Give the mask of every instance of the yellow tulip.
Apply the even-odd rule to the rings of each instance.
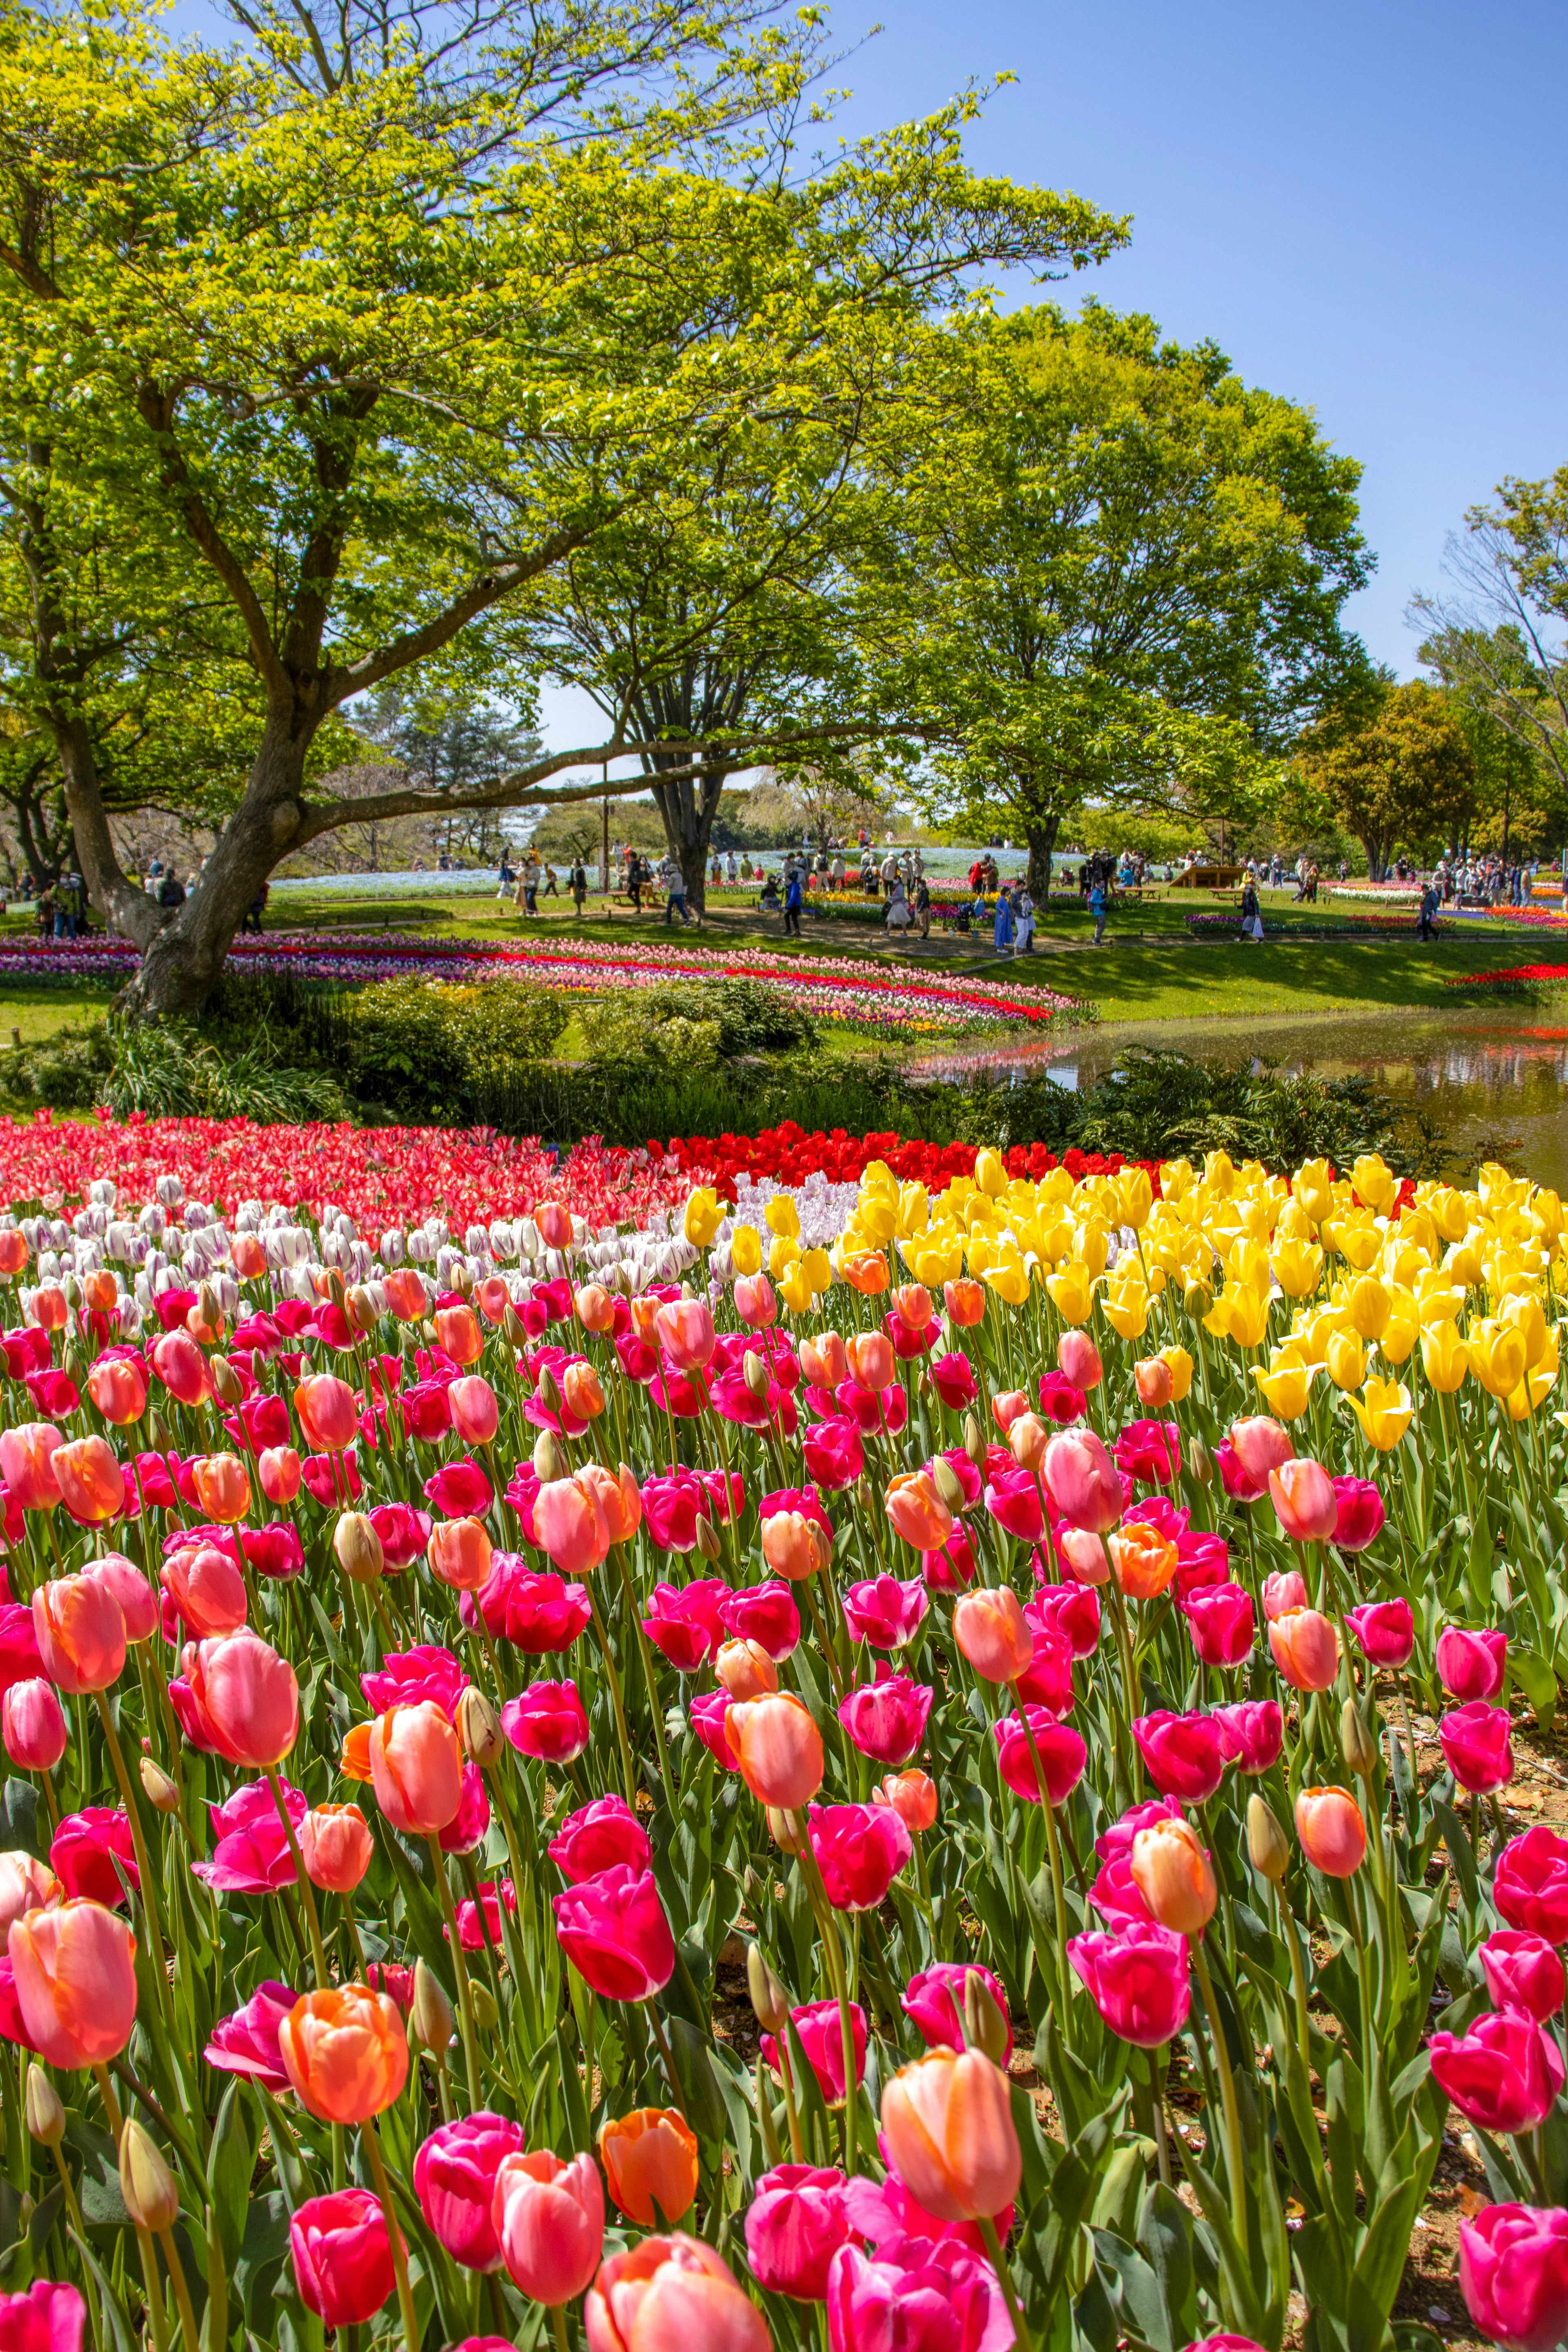
[[[1088,1320],[1092,1306],[1097,1278],[1082,1262],[1069,1261],[1047,1277],[1046,1287],[1058,1314],[1068,1326],[1080,1327]]]
[[[1148,1172],[1141,1167],[1135,1166],[1121,1171],[1118,1185],[1122,1222],[1136,1231],[1142,1231],[1148,1220],[1152,1204],[1152,1189]]]
[[[1376,1262],[1382,1249],[1382,1236],[1371,1215],[1364,1213],[1345,1218],[1339,1229],[1338,1247],[1352,1267],[1358,1272],[1367,1272]],[[1323,1235],[1327,1239],[1327,1227]]]
[[[735,1227],[731,1239],[731,1259],[735,1274],[751,1278],[760,1272],[762,1262],[761,1236],[753,1226],[742,1224]]]
[[[862,1174],[860,1184],[862,1195],[872,1194],[890,1195],[896,1199],[900,1191],[899,1182],[885,1161],[872,1160],[868,1163]]]
[[[1360,1387],[1365,1379],[1365,1349],[1361,1337],[1355,1331],[1337,1330],[1329,1337],[1326,1350],[1326,1366],[1330,1378],[1337,1388],[1347,1392]]]
[[[1417,1274],[1412,1286],[1421,1321],[1425,1325],[1445,1320],[1456,1322],[1465,1308],[1465,1291],[1453,1284],[1442,1270],[1433,1267]]]
[[[1410,1425],[1414,1410],[1409,1391],[1403,1383],[1390,1382],[1374,1378],[1367,1381],[1363,1392],[1364,1402],[1352,1396],[1349,1401],[1369,1443],[1380,1451],[1386,1452],[1397,1445]]]
[[[1316,1369],[1297,1360],[1288,1347],[1275,1351],[1268,1372],[1252,1367],[1251,1377],[1260,1389],[1273,1416],[1288,1423],[1306,1412]]]
[[[774,1278],[778,1295],[790,1313],[802,1316],[811,1311],[814,1305],[815,1295],[805,1275],[804,1260],[797,1258],[780,1273],[775,1271]]]
[[[711,1241],[728,1210],[712,1190],[700,1188],[692,1192],[686,1203],[683,1214],[683,1230],[687,1240],[698,1247],[706,1247]]]
[[[1150,1303],[1148,1292],[1140,1276],[1110,1284],[1102,1290],[1100,1302],[1101,1312],[1122,1339],[1131,1340],[1142,1338],[1147,1327]]]
[[[1526,1348],[1524,1337],[1517,1327],[1487,1318],[1471,1327],[1467,1344],[1470,1370],[1481,1386],[1495,1398],[1505,1399],[1519,1386],[1526,1370]]]
[[[1524,1362],[1526,1372],[1533,1371],[1542,1361],[1548,1345],[1548,1328],[1540,1298],[1533,1291],[1517,1291],[1502,1299],[1498,1318],[1519,1328],[1523,1339],[1525,1350]]]
[[[776,1283],[801,1256],[798,1242],[792,1237],[778,1234],[771,1241],[768,1256],[769,1274]]]
[[[820,1246],[806,1250],[801,1260],[801,1267],[804,1277],[815,1295],[821,1296],[830,1288],[833,1281],[833,1268],[828,1252]]]
[[[879,1246],[884,1246],[894,1238],[898,1224],[897,1202],[884,1195],[874,1195],[860,1202],[857,1215],[857,1221],[862,1233],[868,1236]]]
[[[909,1182],[902,1186],[900,1192],[897,1230],[900,1237],[910,1237],[926,1231],[931,1222],[931,1207],[926,1185],[919,1182]]]
[[[1074,1255],[1096,1277],[1104,1274],[1107,1265],[1111,1236],[1109,1229],[1101,1219],[1095,1217],[1082,1223],[1076,1230],[1074,1239]]]
[[[1166,1202],[1173,1204],[1182,1201],[1192,1190],[1195,1181],[1194,1171],[1190,1161],[1183,1158],[1173,1161],[1162,1163],[1160,1171],[1162,1196]]]
[[[1535,1228],[1544,1241],[1550,1244],[1561,1238],[1564,1230],[1564,1214],[1563,1203],[1558,1193],[1550,1188],[1539,1188],[1531,1197],[1530,1210]]]
[[[1228,1337],[1237,1345],[1247,1349],[1259,1344],[1267,1328],[1269,1301],[1268,1294],[1248,1284],[1227,1285],[1205,1321],[1205,1328],[1223,1337]]]
[[[1041,1179],[1037,1190],[1040,1202],[1061,1207],[1072,1199],[1075,1189],[1073,1180],[1066,1169],[1059,1166]]]
[[[1346,1286],[1344,1303],[1352,1326],[1363,1339],[1374,1342],[1381,1339],[1386,1327],[1393,1305],[1388,1291],[1370,1272],[1359,1276]]]
[[[1292,1196],[1285,1201],[1276,1223],[1275,1231],[1277,1239],[1310,1244],[1316,1241],[1316,1222],[1310,1216],[1298,1197]]]
[[[940,1241],[929,1234],[905,1250],[906,1262],[916,1279],[933,1288],[961,1276],[963,1266],[963,1249],[961,1237],[945,1232]]]
[[[1161,1349],[1159,1354],[1169,1369],[1172,1381],[1172,1402],[1180,1404],[1190,1392],[1194,1370],[1194,1357],[1180,1344],[1171,1344]]]
[[[1391,1313],[1379,1343],[1380,1354],[1391,1364],[1403,1364],[1412,1352],[1420,1328],[1420,1318],[1415,1298],[1407,1289],[1398,1288],[1391,1294]]]
[[[1392,1205],[1398,1189],[1398,1182],[1379,1154],[1363,1154],[1355,1159],[1351,1171],[1351,1180],[1358,1197],[1374,1213],[1385,1213]]]
[[[1314,1312],[1299,1310],[1293,1320],[1289,1344],[1295,1348],[1303,1360],[1316,1369],[1326,1365],[1329,1340],[1345,1327],[1342,1311],[1331,1306]]]
[[[1227,1197],[1234,1189],[1237,1181],[1237,1171],[1227,1153],[1221,1150],[1205,1153],[1204,1164],[1204,1182],[1214,1190],[1219,1197]]]
[[[1440,1394],[1455,1393],[1462,1385],[1471,1368],[1468,1347],[1454,1320],[1445,1319],[1423,1325],[1419,1335],[1423,1371],[1429,1385]]]
[[[1291,1235],[1281,1240],[1277,1238],[1272,1261],[1274,1276],[1288,1297],[1299,1299],[1309,1296],[1317,1289],[1324,1262],[1324,1253],[1315,1243]]]
[[[1008,1180],[1005,1168],[1001,1159],[994,1150],[984,1149],[977,1153],[974,1172],[974,1181],[981,1192],[997,1198],[1005,1191]]]
[[[1030,1276],[1021,1259],[1015,1255],[1006,1255],[990,1267],[982,1277],[986,1286],[1010,1305],[1020,1306],[1029,1297]]]
[[[1293,1184],[1293,1197],[1316,1224],[1330,1213],[1333,1204],[1332,1181],[1328,1161],[1319,1159],[1304,1162],[1296,1173]]]
[[[778,1193],[769,1200],[764,1210],[765,1223],[773,1234],[797,1240],[800,1230],[798,1213],[794,1200],[787,1193]]]
[[[1436,1187],[1425,1204],[1441,1240],[1448,1245],[1461,1241],[1468,1229],[1470,1216],[1468,1198],[1463,1193],[1447,1185]]]

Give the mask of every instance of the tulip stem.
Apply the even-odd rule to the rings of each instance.
[[[649,2000],[646,2004],[647,2012],[672,2095],[679,2108],[684,2113],[682,2087],[676,2071],[674,2061],[664,2026],[653,2001]]]
[[[150,2331],[154,2352],[167,2352],[167,2317],[158,2281],[156,2252],[152,2234],[140,2221],[134,2225],[142,2271]],[[106,2064],[95,2063],[91,2067],[118,2152],[123,2135],[124,2122]],[[187,2352],[195,2352],[194,2337]]]
[[[443,1854],[437,1835],[427,1839],[437,1890],[451,1945],[461,2019],[468,2087],[471,2111],[479,2111],[482,2105],[478,2063],[478,2044],[469,1979]]]
[[[568,2352],[568,2346],[563,2305],[556,2304],[552,2306],[552,2321],[555,2343],[559,2352]]]
[[[366,2120],[362,2136],[366,2158],[386,2221],[406,2352],[420,2352],[420,2336],[408,2275],[405,2249],[380,2147],[374,2117]]]
[[[612,1697],[623,1771],[624,1793],[628,1809],[636,1810],[637,1780],[632,1762],[628,1733],[619,1678],[609,1643],[607,1629],[589,1590],[589,1604]]]
[[[131,1783],[106,1694],[101,1689],[92,1694],[103,1729],[112,1765],[127,1812],[140,1882],[139,1886],[148,1934],[152,1969],[164,2021],[174,2032],[174,2021],[156,1890],[143,1834],[136,1796]]]
[[[1054,1809],[1048,1790],[1043,1763],[1017,1681],[1011,1685],[1018,1717],[1027,1742],[1045,1821],[1052,1885],[1056,1950],[1056,1987],[1058,2021],[1067,2047],[1071,2048],[1072,2037],[1069,2007],[1064,1879]]]
[[[319,1989],[328,1990],[330,1979],[313,1888],[304,1866],[293,1822],[287,1808],[277,1767],[268,1766],[265,1775],[270,1789],[293,1863],[305,1912],[307,1926]]]
[[[1233,2211],[1239,2248],[1244,2263],[1248,2255],[1248,2226],[1240,2119],[1229,2055],[1222,2029],[1210,1975],[1199,1937],[1189,1937],[1190,1949],[1209,2024],[1217,2066],[1226,2136]]]
[[[1018,2352],[1033,2352],[1032,2342],[1009,2267],[1001,2244],[994,2218],[990,2216],[979,2216],[978,2226],[1013,2325]]]
[[[163,2249],[173,2288],[187,2352],[199,2352],[199,2342],[194,2312],[183,2267],[171,2227],[164,2227],[156,2233]]]
[[[625,1596],[627,1616],[638,1651],[652,1721],[652,1727],[661,1780],[672,1822],[677,1811],[677,1800],[671,1775],[664,1727],[651,1656],[651,1647],[642,1625],[625,1545],[612,1546]]]

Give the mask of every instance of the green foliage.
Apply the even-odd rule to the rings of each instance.
[[[516,1066],[535,1063],[552,1049],[565,1024],[570,1007],[561,995],[509,980],[466,988],[407,977],[372,985],[353,1001],[344,1037],[344,1081],[356,1099],[416,1122],[499,1124],[491,1114],[498,1096],[504,1096]]]
[[[710,980],[679,980],[626,992],[608,992],[583,1004],[577,1016],[590,1064],[634,1064],[652,1056],[669,1067],[710,1068],[716,1062],[816,1044],[816,1023],[771,984],[736,975]]]
[[[88,1110],[106,1099],[106,1079],[115,1058],[107,1021],[100,1019],[77,1031],[61,1034],[41,1045],[12,1051],[0,1065],[0,1084],[7,1097],[24,1104],[64,1111]]]
[[[325,1073],[278,1064],[265,1041],[237,1050],[216,1044],[189,1021],[142,1021],[127,1024],[117,1030],[113,1067],[103,1097],[118,1118],[138,1113],[153,1118],[250,1118],[263,1125],[342,1119],[346,1112],[342,1092]]]
[[[1444,690],[1417,680],[1386,688],[1369,711],[1345,719],[1334,715],[1320,723],[1303,741],[1302,765],[1309,782],[1364,846],[1373,879],[1381,879],[1399,845],[1421,852],[1457,837],[1468,824],[1475,807],[1476,763],[1458,711]]]

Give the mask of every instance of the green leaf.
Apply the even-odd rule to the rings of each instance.
[[[223,2096],[212,2139],[207,2166],[208,2200],[227,2263],[231,2269],[238,2260],[247,2230],[256,2153],[247,2128],[240,2083],[231,2078]]]

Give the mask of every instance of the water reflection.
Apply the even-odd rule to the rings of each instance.
[[[1387,1014],[1117,1024],[1074,1040],[1035,1039],[1000,1052],[993,1040],[949,1047],[923,1057],[920,1066],[932,1076],[991,1075],[998,1083],[1039,1071],[1067,1088],[1077,1089],[1114,1068],[1131,1043],[1167,1047],[1199,1055],[1232,1057],[1326,1076],[1360,1076],[1376,1086],[1395,1109],[1429,1118],[1446,1145],[1471,1166],[1482,1150],[1502,1149],[1520,1169],[1568,1192],[1568,1027],[1502,1021],[1495,1014],[1436,1016],[1393,1012]]]

